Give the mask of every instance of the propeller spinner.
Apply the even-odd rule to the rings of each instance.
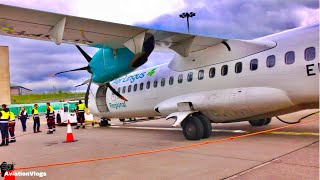
[[[76,86],[77,87],[81,86],[85,84],[89,83],[86,91],[85,98],[85,106],[88,107],[88,99],[91,85],[93,76],[93,74],[91,70],[89,64],[88,66],[71,70],[59,72],[51,75],[49,76],[53,76],[64,73],[69,72],[77,71],[86,70],[91,74],[92,74],[90,79],[87,80],[81,84]],[[105,84],[116,96],[125,101],[129,101],[119,93],[111,86],[109,82]],[[88,63],[90,63],[92,59],[80,46],[76,45],[77,48],[85,58],[86,59]]]

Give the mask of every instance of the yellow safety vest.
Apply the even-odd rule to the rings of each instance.
[[[19,115],[20,116],[22,112],[22,110],[20,110]],[[26,115],[26,110],[25,110],[23,115]]]
[[[8,123],[8,122],[10,115],[9,111],[7,112],[6,112],[2,110],[1,112],[2,116],[0,118],[0,123]]]
[[[85,108],[85,105],[83,104],[78,104],[78,111],[80,112],[84,112]]]
[[[33,108],[33,111],[34,117],[39,117],[39,113],[37,109],[35,108]]]
[[[49,107],[50,111],[49,112],[49,116],[53,116],[54,114],[54,110],[50,105]]]
[[[10,115],[8,116],[10,116],[10,120],[11,122],[15,121],[15,117],[14,113],[10,111]]]

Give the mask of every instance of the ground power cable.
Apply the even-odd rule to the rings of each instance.
[[[315,114],[319,113],[319,111],[315,112],[314,112],[302,117],[297,121],[293,122],[284,121],[284,120],[277,116],[276,117],[278,120],[284,123],[289,124],[296,124],[302,122],[300,121],[306,118]]]

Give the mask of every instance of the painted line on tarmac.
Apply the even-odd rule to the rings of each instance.
[[[120,126],[112,125],[107,128],[127,129],[132,129],[151,130],[156,130],[175,131],[180,131],[183,129],[179,128],[159,127],[144,127],[136,126],[132,127],[126,126]],[[273,132],[268,132],[264,134],[286,135],[292,135],[309,136],[319,136],[319,133],[307,132],[290,132],[280,131],[277,131]],[[257,131],[234,130],[222,129],[214,129],[211,131],[215,132],[219,132],[236,133],[242,134],[249,133],[253,133]]]
[[[228,141],[230,141],[242,138],[258,135],[264,134],[270,132],[274,132],[274,131],[288,128],[317,121],[319,121],[319,118],[315,118],[317,119],[314,119],[298,123],[299,124],[291,124],[278,127],[247,134],[238,135],[220,139],[201,141],[197,143],[190,144],[172,147],[160,149],[156,149],[152,150],[133,153],[127,154],[123,154],[111,156],[108,156],[97,158],[78,160],[73,161],[56,163],[31,166],[23,167],[17,167],[13,170],[23,170],[30,169],[45,168],[59,166],[71,165],[83,163],[93,162],[105,160],[116,159],[139,156],[144,155],[153,154],[163,152],[173,151],[176,150],[189,148],[202,146],[212,144]]]

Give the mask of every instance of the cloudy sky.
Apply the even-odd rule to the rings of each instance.
[[[180,19],[178,15],[183,12],[195,11],[197,15],[191,19],[190,33],[194,34],[228,38],[247,39],[251,39],[279,32],[288,29],[308,25],[319,22],[319,0],[196,0],[107,0],[103,1],[99,0],[27,0],[0,0],[0,4],[4,4],[82,17],[118,23],[138,26],[161,30],[180,32],[187,32],[185,19]],[[51,91],[53,88],[67,90],[74,90],[73,86],[81,83],[85,80],[90,77],[86,71],[70,73],[52,78],[48,74],[70,69],[86,66],[86,61],[74,46],[65,44],[58,46],[53,43],[40,41],[0,36],[0,45],[4,45],[9,46],[10,56],[10,77],[11,83],[18,84],[31,89],[35,92],[40,92]],[[168,61],[173,54],[154,53],[149,60],[142,68],[164,63]],[[95,48],[84,48],[92,57],[97,50]],[[84,90],[87,88],[83,87],[77,90]]]

